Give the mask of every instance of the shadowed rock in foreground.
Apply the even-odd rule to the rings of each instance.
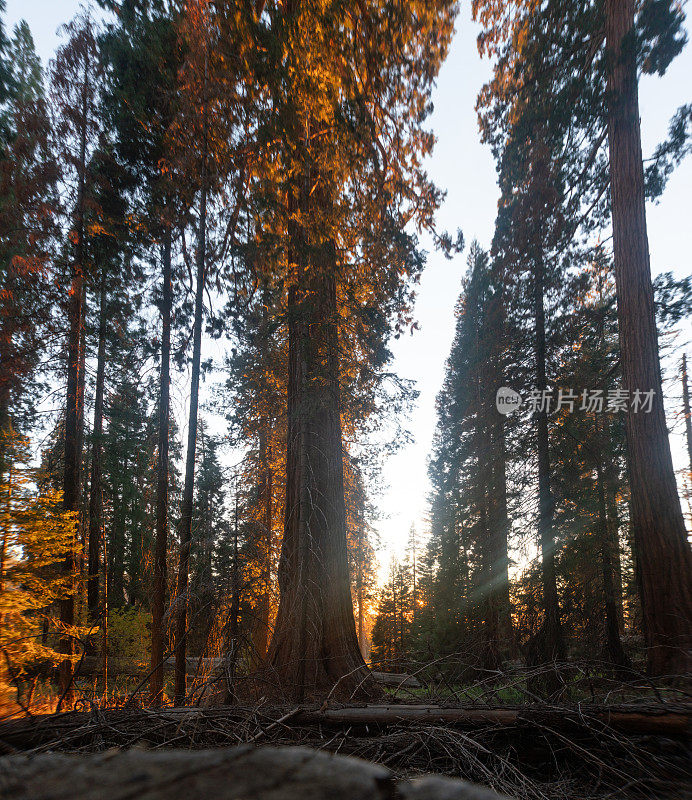
[[[328,800],[504,800],[494,792],[454,779],[430,776],[408,781],[397,780],[388,769],[355,758],[331,755],[302,747],[257,748],[240,747],[195,751],[172,750],[157,752],[137,749],[79,756],[48,753],[31,756],[13,755],[0,759],[0,797],[6,800],[147,800]]]

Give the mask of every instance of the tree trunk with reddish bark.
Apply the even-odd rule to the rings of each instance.
[[[690,406],[689,389],[687,367],[686,354],[683,354],[682,365],[682,382],[683,400],[685,423],[686,439],[688,459],[688,470],[692,476],[692,420]]]
[[[608,125],[614,254],[621,359],[624,387],[633,399],[636,392],[654,392],[651,412],[635,411],[631,402],[626,417],[626,423],[633,536],[638,560],[638,573],[645,636],[648,648],[648,671],[655,675],[687,672],[692,665],[692,558],[679,500],[665,418],[647,234],[638,93],[636,54],[633,46],[635,0],[608,0],[606,4],[606,42],[608,58]]]
[[[82,111],[79,150],[77,199],[75,211],[75,255],[72,265],[72,275],[67,309],[68,327],[67,350],[67,381],[64,438],[63,509],[79,516],[81,496],[81,441],[83,434],[84,372],[83,364],[84,290],[84,264],[85,250],[84,243],[86,176],[86,158],[88,114],[89,76],[86,65],[82,95]],[[75,551],[79,537],[79,522],[75,519],[72,545],[63,565],[63,569],[67,582],[66,594],[60,601],[60,622],[68,631],[75,621],[75,589],[74,585]],[[71,707],[74,697],[72,656],[75,650],[74,639],[68,632],[60,638],[58,651],[67,657],[60,663],[58,671],[61,706]]]
[[[332,692],[333,697],[365,696],[373,689],[373,683],[358,646],[348,571],[339,380],[338,341],[334,245],[329,242],[321,246],[320,263],[298,275],[300,283],[291,287],[288,307],[289,331],[288,436],[284,535],[279,570],[280,603],[268,660],[283,693],[298,701]]]

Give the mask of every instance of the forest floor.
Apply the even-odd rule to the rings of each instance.
[[[355,756],[387,767],[396,776],[404,778],[433,772],[487,786],[516,800],[639,798],[678,800],[692,797],[689,738],[692,727],[692,704],[689,693],[680,687],[653,686],[648,682],[621,684],[591,677],[591,690],[572,686],[571,697],[522,703],[508,702],[506,685],[499,694],[478,687],[450,685],[444,696],[433,700],[430,688],[412,689],[387,691],[386,701],[375,704],[337,703],[278,705],[263,700],[245,705],[151,709],[137,706],[134,695],[118,707],[104,708],[94,701],[81,700],[81,711],[26,716],[0,722],[0,751],[4,754],[61,752],[83,754],[136,747],[157,750],[167,748],[202,749],[241,745],[306,746],[319,751]]]

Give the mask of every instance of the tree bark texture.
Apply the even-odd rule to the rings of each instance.
[[[259,449],[260,478],[259,483],[259,499],[261,514],[261,524],[259,550],[261,565],[259,596],[257,601],[253,640],[254,655],[259,662],[265,662],[269,639],[272,537],[273,517],[273,477],[271,465],[271,453],[269,439],[269,421],[265,416],[261,423]]]
[[[334,246],[327,242],[322,248],[320,263],[289,290],[289,353],[288,426],[285,525],[279,569],[280,602],[268,660],[285,694],[299,700],[337,688],[333,696],[367,695],[371,679],[358,647],[350,588],[347,553],[339,379],[335,260]]]
[[[606,647],[609,661],[617,668],[629,668],[631,664],[623,648],[621,641],[614,569],[613,564],[613,545],[608,523],[603,469],[599,462],[597,470],[598,516],[599,546],[601,557],[601,561],[605,606],[605,621]]]
[[[64,438],[63,506],[66,511],[79,515],[81,495],[81,439],[83,431],[84,371],[82,367],[83,352],[84,292],[84,268],[85,248],[84,244],[86,176],[86,157],[88,114],[89,76],[85,65],[79,151],[77,196],[75,212],[75,257],[72,263],[72,273],[67,308],[68,333],[67,344],[67,381]],[[60,623],[69,629],[75,622],[75,593],[74,588],[75,550],[79,537],[79,520],[75,519],[72,547],[65,560],[63,570],[68,582],[67,593],[60,601]],[[73,700],[73,665],[70,657],[74,652],[74,638],[68,633],[60,638],[59,651],[67,656],[59,665],[59,689],[64,705],[71,707]]]
[[[692,558],[678,495],[665,418],[647,234],[636,62],[634,43],[634,0],[606,0],[606,43],[609,62],[608,84],[609,96],[608,125],[615,275],[616,279],[620,348],[624,388],[633,396],[635,392],[654,392],[652,412],[635,411],[631,402],[626,417],[633,536],[638,559],[638,574],[648,655],[648,669],[651,674],[683,673],[692,667]]]

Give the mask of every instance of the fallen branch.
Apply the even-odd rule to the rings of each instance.
[[[552,724],[558,727],[583,723],[585,717],[624,733],[656,735],[685,736],[692,732],[692,709],[681,711],[648,710],[644,711],[622,710],[597,710],[571,712],[564,709],[547,710],[531,708],[519,709],[463,708],[428,705],[403,705],[347,707],[316,712],[303,712],[301,721],[343,724],[361,724],[384,725],[410,723],[446,724],[464,727],[473,727],[491,725],[531,725],[533,720],[541,722],[550,719]]]
[[[533,725],[548,725],[556,729],[589,730],[595,727],[615,730],[622,734],[676,737],[687,737],[692,729],[692,706],[628,708],[597,708],[564,709],[532,706],[519,708],[489,708],[401,704],[339,707],[322,710],[305,706],[292,709],[287,713],[277,708],[278,715],[270,720],[273,728],[292,718],[297,725],[370,726],[374,729],[388,726],[441,725],[472,729],[496,727],[516,727],[529,728]],[[246,717],[253,712],[252,708],[236,706],[210,708],[184,707],[163,709],[159,711],[143,711],[104,710],[96,713],[76,712],[60,715],[47,715],[9,720],[0,723],[0,741],[15,748],[30,749],[89,728],[96,723],[114,726],[140,719],[179,720],[182,714],[188,719],[198,718],[212,723],[216,720],[232,720],[240,716]],[[257,733],[245,741],[254,741],[262,736]]]
[[[655,797],[659,800],[678,800],[689,777],[689,756],[686,738],[692,707],[687,704],[608,708],[602,706],[561,708],[541,704],[511,708],[414,705],[318,707],[272,707],[260,706],[181,707],[152,710],[127,708],[102,710],[10,720],[0,723],[0,751],[37,754],[60,750],[84,755],[96,751],[116,751],[140,743],[155,751],[177,747],[198,748],[253,744],[261,740],[273,745],[302,746],[356,756],[385,765],[399,776],[436,772],[487,785],[518,800],[579,800],[617,796],[628,800]]]

